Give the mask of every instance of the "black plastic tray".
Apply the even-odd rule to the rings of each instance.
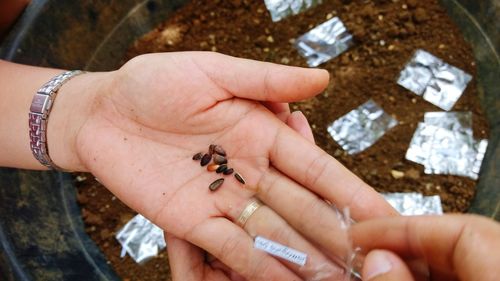
[[[103,255],[84,231],[79,208],[75,200],[76,195],[70,174],[50,172],[36,172],[12,169],[0,169],[0,280],[120,280],[107,264]],[[187,1],[136,0],[107,1],[103,0],[89,1],[38,1],[34,0],[13,31],[0,48],[0,57],[17,62],[34,65],[59,67],[69,69],[110,70],[116,67],[124,55],[126,47],[138,37],[152,28]],[[442,0],[450,15],[462,29],[464,35],[473,46],[478,65],[478,76],[480,99],[490,121],[491,136],[478,185],[478,192],[469,211],[500,220],[500,179],[496,172],[500,163],[500,152],[498,144],[500,135],[500,110],[498,102],[499,95],[500,61],[499,57],[500,41],[500,12],[495,7],[495,1]],[[107,17],[100,16],[104,10]]]

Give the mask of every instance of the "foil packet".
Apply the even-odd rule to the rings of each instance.
[[[472,114],[469,112],[429,112],[425,114],[424,122],[419,123],[406,154],[406,159],[420,164],[424,165],[426,174],[444,174],[461,176],[465,176],[475,180],[478,178],[481,166],[488,144],[488,140],[477,140],[473,138],[472,127]]]
[[[141,215],[139,214],[133,218],[120,230],[118,232],[115,237],[122,246],[121,258],[122,258],[127,254],[137,263],[143,263],[152,258],[158,255],[159,252],[166,247],[163,230],[152,223]]]
[[[356,154],[366,149],[371,146],[389,130],[398,124],[397,120],[389,115],[379,106],[372,100],[367,101],[367,102],[338,119],[333,122],[327,129],[332,138],[346,151],[350,154]]]
[[[450,111],[460,97],[472,78],[472,76],[457,68],[446,63],[440,59],[425,51],[418,49],[400,74],[397,83],[403,87],[411,91],[444,110]]]
[[[307,59],[307,64],[311,67],[315,67],[331,59],[336,57],[345,51],[351,46],[353,45],[353,37],[347,30],[343,23],[338,17],[334,17],[311,30],[298,38],[295,43],[295,46],[301,55]]]
[[[384,193],[382,194],[388,203],[397,210],[400,214],[405,216],[424,215],[442,215],[443,213],[441,201],[440,197],[438,195],[430,196],[424,196],[419,193]]]
[[[295,15],[300,13],[318,4],[320,4],[323,2],[320,0],[265,0],[266,9],[267,8],[271,15],[272,21],[275,22],[279,21],[291,15]]]
[[[472,122],[472,112],[426,112],[424,116],[424,124],[430,125],[437,126],[448,130],[462,133],[473,137]]]

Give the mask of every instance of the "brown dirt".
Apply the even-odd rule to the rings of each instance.
[[[475,76],[476,72],[474,59],[471,49],[436,0],[378,1],[356,0],[330,1],[297,16],[290,17],[278,23],[273,23],[262,1],[239,0],[227,1],[196,0],[181,9],[171,18],[136,42],[130,49],[126,59],[143,53],[196,50],[215,51],[235,56],[298,66],[306,66],[305,61],[292,46],[293,39],[333,16],[338,16],[355,36],[357,44],[345,53],[321,66],[331,73],[331,82],[327,90],[315,98],[291,105],[293,110],[301,110],[309,119],[318,145],[379,191],[388,192],[420,192],[426,195],[440,194],[446,212],[465,212],[475,192],[475,181],[462,177],[424,174],[422,166],[405,160],[404,156],[417,124],[422,120],[424,112],[441,110],[397,85],[395,81],[401,69],[416,49],[422,48]],[[123,260],[119,258],[120,248],[113,235],[134,213],[116,199],[104,187],[89,179],[79,184],[79,200],[88,232],[101,248],[119,275],[126,280],[164,280],[169,278],[166,253],[142,266],[137,265],[128,257]],[[326,127],[333,121],[363,103],[370,98],[374,100],[399,121],[399,125],[390,131],[372,147],[355,156],[346,154],[327,133]],[[452,110],[473,112],[473,127],[476,138],[488,138],[487,123],[479,104],[475,78]],[[399,171],[405,173],[402,178],[395,179],[390,171]]]
[[[79,174],[76,178],[76,185],[78,190],[77,199],[81,206],[82,210],[82,214],[85,224],[85,230],[98,245],[107,258],[108,264],[111,264],[119,276],[125,281],[145,280],[144,281],[160,280],[164,281],[171,280],[168,259],[166,252],[162,251],[159,256],[148,261],[143,265],[138,265],[127,255],[124,259],[120,258],[121,246],[114,237],[117,231],[131,219],[136,213],[131,210],[99,183],[89,174]]]

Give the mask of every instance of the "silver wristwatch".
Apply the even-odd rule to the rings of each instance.
[[[30,148],[35,158],[42,164],[49,168],[61,170],[59,167],[54,164],[49,155],[47,143],[47,134],[46,136],[48,118],[52,108],[57,92],[62,85],[71,78],[84,72],[77,70],[72,71],[68,71],[54,77],[40,88],[34,96],[31,105],[29,115],[29,126]]]

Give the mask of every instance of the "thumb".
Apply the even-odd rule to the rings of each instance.
[[[211,52],[189,52],[184,54],[189,55],[191,59],[195,61],[198,68],[202,70],[211,80],[234,96],[252,100],[278,102],[287,102],[298,101],[315,96],[327,87],[329,79],[329,75],[326,70],[296,67],[287,66],[265,62],[261,62],[247,59],[238,58]]]
[[[366,256],[362,272],[363,280],[368,281],[415,281],[410,271],[406,265],[398,256],[393,253],[389,251],[383,250],[373,250]]]

